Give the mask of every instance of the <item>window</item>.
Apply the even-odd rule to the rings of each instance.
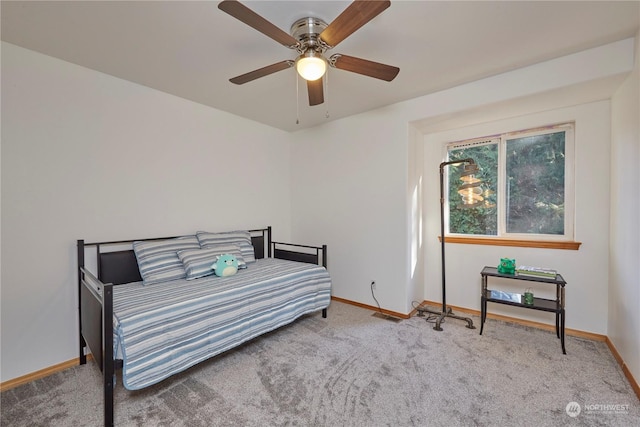
[[[573,240],[573,191],[573,123],[558,125],[451,143],[447,145],[448,161],[472,157],[481,169],[479,176],[483,181],[484,203],[482,207],[467,209],[460,206],[457,190],[462,167],[448,166],[448,203],[445,209],[448,213],[448,229],[450,235],[487,236],[510,239],[537,240]]]

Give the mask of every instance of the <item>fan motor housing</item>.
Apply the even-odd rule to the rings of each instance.
[[[323,50],[323,46],[321,46],[318,37],[329,24],[318,18],[306,17],[295,21],[290,30],[291,35],[299,41],[302,45],[304,51],[308,48],[316,50]]]

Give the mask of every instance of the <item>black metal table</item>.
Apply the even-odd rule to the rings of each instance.
[[[481,273],[482,281],[481,304],[481,322],[480,335],[482,335],[484,325],[487,313],[487,302],[491,302],[501,304],[555,313],[556,319],[556,332],[558,339],[560,337],[563,354],[566,354],[565,345],[565,288],[566,282],[560,274],[553,278],[514,274],[507,274],[499,273],[496,267],[485,266]],[[548,299],[536,297],[533,298],[533,304],[528,305],[524,303],[522,295],[516,293],[504,292],[488,289],[488,277],[493,277],[551,284],[556,286],[556,299]]]

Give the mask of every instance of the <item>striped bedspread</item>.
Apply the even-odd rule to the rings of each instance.
[[[331,279],[326,269],[316,265],[269,258],[259,260],[229,277],[211,276],[194,280],[179,280],[145,286],[139,283],[114,286],[114,353],[124,361],[122,373],[124,386],[131,391],[149,386],[215,355],[230,349],[246,341],[291,322],[302,315],[326,308],[330,302]]]

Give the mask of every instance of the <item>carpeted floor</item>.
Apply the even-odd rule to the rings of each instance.
[[[302,318],[292,324],[144,390],[131,392],[117,385],[115,401],[117,426],[564,426],[636,426],[640,424],[640,402],[605,344],[567,336],[567,355],[562,354],[559,341],[554,333],[488,319],[482,336],[459,320],[447,319],[443,324],[444,331],[438,333],[422,318],[416,317],[397,323],[373,317],[371,311],[333,301],[326,320],[319,313]],[[78,366],[1,394],[1,426],[97,426],[102,424],[102,393],[100,372],[94,363]]]

